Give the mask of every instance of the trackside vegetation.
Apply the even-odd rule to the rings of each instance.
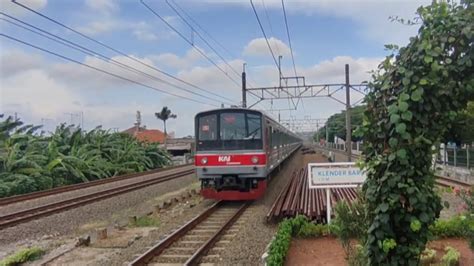
[[[267,265],[284,265],[291,241],[293,237],[303,238],[325,236],[330,235],[338,238],[345,253],[348,265],[357,266],[364,266],[368,264],[369,259],[365,248],[361,244],[365,243],[367,236],[367,231],[370,225],[367,218],[367,204],[361,194],[357,200],[350,203],[343,201],[338,202],[334,209],[335,216],[330,225],[324,224],[316,224],[301,215],[281,221],[278,227],[277,233],[270,244],[266,261]],[[465,212],[461,213],[446,220],[438,220],[429,227],[428,239],[433,240],[445,238],[464,238],[469,241],[472,249],[474,249],[473,241],[474,233],[474,212],[471,206],[474,199],[474,193],[470,190],[459,194],[468,207]],[[430,249],[424,249],[419,255],[419,265],[430,265],[434,260],[437,251]],[[446,250],[442,260],[449,263],[442,265],[457,265],[452,262],[459,261],[459,252],[451,248]],[[395,248],[398,243],[389,240],[381,243],[383,249],[389,251]],[[414,222],[410,225],[412,230],[419,230],[422,224]]]
[[[455,124],[456,114],[467,107],[467,102],[473,99],[474,91],[474,55],[473,48],[474,28],[471,23],[474,19],[474,0],[464,0],[459,3],[448,1],[434,1],[431,5],[417,9],[418,18],[406,23],[420,25],[418,34],[411,38],[407,46],[400,48],[394,45],[385,46],[394,52],[384,60],[373,75],[373,81],[369,83],[369,92],[364,100],[367,106],[362,125],[359,132],[364,140],[364,168],[367,174],[367,180],[363,187],[364,195],[367,202],[369,226],[364,248],[370,265],[417,265],[430,235],[429,229],[438,217],[441,209],[440,198],[434,190],[434,177],[432,167],[432,156],[447,130]]]
[[[23,249],[22,249],[7,257],[1,260],[0,261],[0,266],[11,266],[20,265],[29,261],[32,261],[38,259],[44,254],[44,250],[38,247],[31,247]]]
[[[130,173],[140,172],[165,166],[171,163],[168,153],[158,147],[158,144],[140,142],[128,134],[110,132],[99,127],[89,131],[85,131],[72,125],[60,124],[52,134],[45,135],[43,132],[39,132],[40,126],[25,125],[19,120],[14,120],[11,116],[0,120],[0,197],[4,197],[48,189],[60,186],[84,182]]]

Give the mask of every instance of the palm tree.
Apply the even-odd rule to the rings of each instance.
[[[159,113],[155,113],[156,118],[157,118],[163,121],[164,125],[165,143],[164,141],[165,148],[166,150],[167,142],[167,136],[166,121],[171,118],[175,119],[177,116],[176,114],[172,114],[170,109],[166,106],[162,108],[162,109]]]

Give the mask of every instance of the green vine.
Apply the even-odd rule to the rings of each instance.
[[[433,147],[439,147],[440,139],[453,122],[457,111],[463,109],[474,91],[473,45],[474,29],[474,13],[473,0],[465,0],[459,4],[447,2],[433,2],[430,6],[418,8],[420,28],[417,36],[411,38],[407,46],[399,49],[392,45],[386,47],[395,51],[381,63],[377,72],[373,74],[373,82],[369,83],[370,91],[366,97],[367,107],[360,132],[364,138],[365,169],[368,177],[363,189],[368,205],[370,225],[365,246],[371,265],[415,265],[419,263],[420,253],[424,250],[429,234],[429,227],[439,215],[441,208],[440,199],[434,190],[434,180],[432,166]]]

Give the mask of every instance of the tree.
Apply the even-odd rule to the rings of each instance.
[[[317,139],[318,133],[320,138],[326,138],[326,127],[328,127],[328,139],[332,141],[334,138],[336,136],[341,139],[345,140],[346,136],[345,122],[346,118],[345,110],[339,113],[335,114],[328,118],[327,122],[326,122],[325,126],[319,129],[314,136],[315,141],[318,142],[320,141]],[[363,104],[362,106],[358,106],[351,108],[351,115],[352,139],[354,141],[359,141],[361,137],[354,134],[354,129],[362,125],[363,113],[366,107]]]
[[[365,99],[367,106],[360,132],[364,139],[363,152],[365,160],[363,166],[368,178],[362,187],[367,202],[370,224],[365,242],[365,250],[371,265],[419,265],[420,254],[425,248],[429,235],[429,227],[439,216],[441,209],[440,199],[434,188],[434,175],[432,167],[432,156],[436,151],[432,147],[438,147],[447,129],[454,124],[458,112],[466,108],[468,100],[474,100],[474,53],[472,49],[474,33],[474,9],[473,0],[465,0],[460,3],[434,1],[431,5],[417,9],[418,18],[414,21],[421,24],[417,35],[411,38],[408,45],[399,49],[393,45],[385,46],[394,53],[388,56],[373,75],[373,81],[369,83],[369,92]]]
[[[162,109],[159,113],[155,113],[156,118],[157,118],[163,121],[164,126],[165,142],[165,146],[166,148],[167,140],[167,134],[166,121],[171,118],[175,119],[177,116],[176,114],[172,114],[171,110],[166,106],[162,108]]]
[[[443,142],[447,143],[448,142],[454,142],[457,146],[461,146],[461,144],[466,144],[471,145],[474,141],[474,101],[470,101],[465,109],[462,110],[457,113],[455,121],[445,134]]]

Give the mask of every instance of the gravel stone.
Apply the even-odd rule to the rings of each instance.
[[[5,215],[15,212],[55,202],[61,201],[88,194],[98,192],[103,190],[122,186],[132,184],[138,182],[155,178],[159,175],[175,173],[186,169],[191,169],[195,166],[188,166],[186,167],[167,170],[163,172],[156,173],[139,176],[123,180],[90,187],[81,189],[43,197],[36,199],[29,200],[3,206],[0,206],[0,214]]]
[[[239,228],[239,232],[236,235],[226,247],[224,251],[220,254],[221,260],[217,265],[262,265],[261,257],[277,229],[277,225],[272,223],[267,223],[266,216],[277,196],[289,180],[293,171],[302,167],[304,162],[304,157],[300,151],[296,151],[293,156],[286,161],[280,172],[276,173],[273,177],[268,187],[264,197],[254,202],[246,211],[252,213],[248,217],[247,221]]]
[[[197,187],[197,179],[195,174],[191,174],[161,183],[110,198],[39,219],[0,230],[0,257],[16,249],[21,246],[25,246],[33,240],[39,239],[44,235],[49,235],[62,236],[69,235],[75,237],[82,235],[94,228],[107,226],[115,224],[122,224],[127,222],[129,216],[140,215],[150,212],[157,203],[156,198],[173,191],[178,191],[194,183],[194,188]]]

